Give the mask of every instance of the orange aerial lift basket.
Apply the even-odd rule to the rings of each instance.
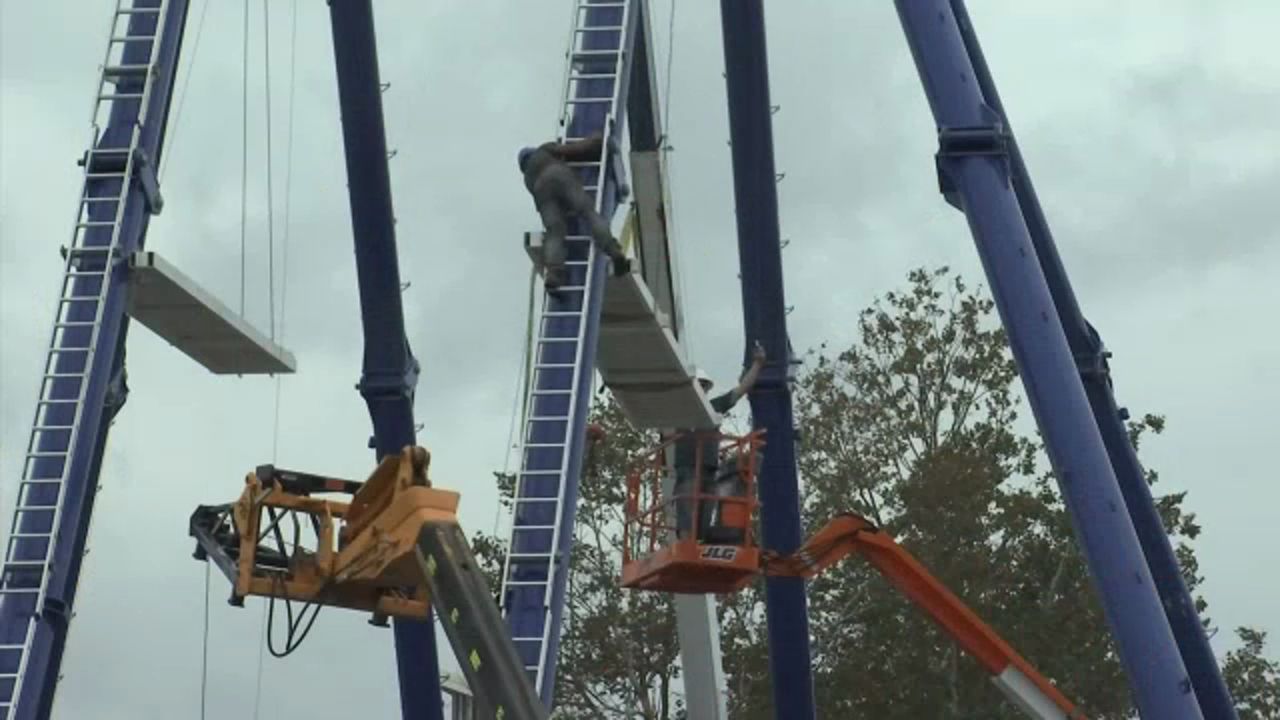
[[[628,474],[623,545],[622,586],[628,588],[687,594],[728,593],[743,589],[760,571],[760,551],[754,538],[753,520],[757,506],[755,484],[763,444],[763,430],[743,436],[726,435],[716,432],[701,432],[674,436],[647,452]],[[692,463],[687,456],[676,464],[677,444],[687,447],[691,439],[697,444]]]

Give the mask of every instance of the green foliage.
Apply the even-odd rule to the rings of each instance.
[[[1229,653],[1223,665],[1223,672],[1238,709],[1240,720],[1280,720],[1280,662],[1268,660],[1264,655],[1266,633],[1255,629],[1242,627],[1237,629],[1237,636],[1244,643],[1242,647]]]
[[[842,350],[817,349],[795,387],[803,521],[811,533],[840,511],[857,511],[883,527],[1092,718],[1126,720],[1134,715],[1129,691],[1058,488],[1032,424],[1021,418],[1016,369],[988,296],[944,269],[912,271],[904,288],[889,293],[857,316],[857,342]],[[564,717],[674,719],[682,717],[673,606],[667,596],[619,590],[623,491],[627,467],[654,440],[632,430],[614,405],[600,403],[594,417],[609,432],[583,479],[571,571],[571,602],[561,652],[558,698]],[[863,562],[851,557],[809,584],[811,642],[817,700],[824,716],[859,718],[1020,718],[979,666]],[[719,601],[731,718],[773,719],[762,583]],[[1242,708],[1242,720],[1280,720],[1280,665],[1265,660],[1262,633],[1240,629],[1244,647],[1228,656],[1224,669]],[[1202,580],[1191,543],[1201,530],[1184,506],[1185,492],[1157,496],[1158,508],[1193,594]],[[1164,429],[1164,417],[1148,414],[1128,426],[1135,448]],[[502,543],[477,537],[477,554],[497,558]],[[1159,474],[1148,469],[1147,482],[1155,485]]]

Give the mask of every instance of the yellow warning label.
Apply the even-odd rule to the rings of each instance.
[[[450,619],[452,623],[456,625],[458,621],[460,614],[456,607],[451,610],[450,615]]]
[[[436,572],[437,567],[437,563],[434,555],[428,555],[427,560],[427,566],[429,574],[434,575]]]
[[[623,228],[620,234],[620,243],[624,252],[628,251],[634,240],[637,233],[636,225],[637,223],[637,212],[634,204],[627,214],[625,219]]]
[[[482,663],[478,651],[474,650],[469,655],[470,664],[472,665],[473,669],[478,671]]]

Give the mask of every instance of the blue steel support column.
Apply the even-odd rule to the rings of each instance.
[[[1143,470],[1129,439],[1124,422],[1126,415],[1116,407],[1106,353],[1100,337],[1081,312],[996,87],[963,1],[952,0],[952,6],[985,102],[1000,116],[1006,135],[1013,185],[1047,284],[1084,383],[1084,387],[1142,548],[1204,716],[1210,720],[1237,720],[1233,702],[1181,572],[1171,543],[1157,511]]]
[[[758,484],[762,506],[763,546],[783,554],[793,552],[803,542],[794,451],[794,426],[791,394],[787,378],[791,350],[787,333],[769,93],[764,12],[762,0],[721,0],[721,7],[744,321],[748,345],[759,340],[770,358],[749,398],[755,427],[766,429],[766,446]],[[766,580],[767,620],[775,716],[789,720],[815,717],[806,598],[804,581],[797,578],[770,578]]]
[[[1007,333],[1030,403],[1042,433],[1077,535],[1098,590],[1142,717],[1163,720],[1202,717],[1140,545],[1091,409],[1011,182],[1004,129],[997,114],[983,100],[960,30],[948,0],[897,0],[897,10],[939,130],[938,166],[943,190],[949,202],[965,212]]]
[[[370,0],[329,0],[365,345],[362,377],[358,388],[367,403],[374,431],[371,444],[379,459],[415,442],[413,404],[418,368],[405,335],[400,283],[373,14]],[[431,615],[423,621],[393,620],[402,710],[404,718],[443,720],[437,655]]]
[[[54,381],[49,396],[70,401],[79,396],[81,380],[72,376],[84,373],[87,386],[74,439],[67,430],[52,429],[38,432],[35,449],[53,456],[34,461],[30,478],[62,478],[62,513],[57,529],[38,522],[21,524],[18,532],[39,533],[55,529],[58,537],[49,565],[51,574],[43,608],[31,607],[25,596],[7,596],[0,600],[0,643],[22,642],[31,612],[39,612],[41,619],[34,634],[15,718],[22,720],[47,717],[51,711],[77,588],[110,422],[125,400],[124,351],[129,321],[125,313],[127,265],[119,261],[143,246],[150,216],[140,182],[131,177],[124,204],[114,264],[106,278],[82,277],[71,279],[70,298],[99,298],[102,281],[107,283],[97,340],[91,355],[74,349],[87,347],[93,332],[88,326],[66,327],[54,345],[62,351],[52,369],[65,377]],[[168,0],[169,8],[155,65],[156,74],[138,147],[152,168],[158,167],[188,7],[186,0]],[[115,100],[105,126],[96,142],[95,149],[129,147],[142,104],[136,100]],[[37,424],[55,428],[73,424],[77,405],[69,403],[47,407]],[[60,318],[69,323],[91,323],[98,309],[96,300],[74,303]],[[117,196],[121,190],[120,179],[89,179],[84,186],[84,197]],[[108,227],[86,228],[80,244],[83,248],[110,247],[113,230]],[[140,12],[130,17],[128,35],[151,35],[157,27],[156,15]],[[150,42],[127,43],[121,61],[125,64],[147,64],[150,56]],[[103,202],[91,207],[85,220],[106,223],[115,219],[116,204]],[[16,540],[15,556],[43,556],[45,540]],[[56,487],[30,489],[28,505],[52,504],[58,496]],[[139,92],[143,82],[140,78],[120,81],[120,93]],[[162,0],[134,0],[134,9],[159,8]],[[59,454],[71,450],[65,477]]]

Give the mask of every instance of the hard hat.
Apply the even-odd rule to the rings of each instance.
[[[695,367],[694,377],[697,382],[708,387],[712,386],[714,384],[710,376],[706,372],[705,370],[700,367]]]
[[[535,151],[535,149],[531,147],[523,147],[518,154],[518,165],[522,171],[523,170],[529,158]]]

